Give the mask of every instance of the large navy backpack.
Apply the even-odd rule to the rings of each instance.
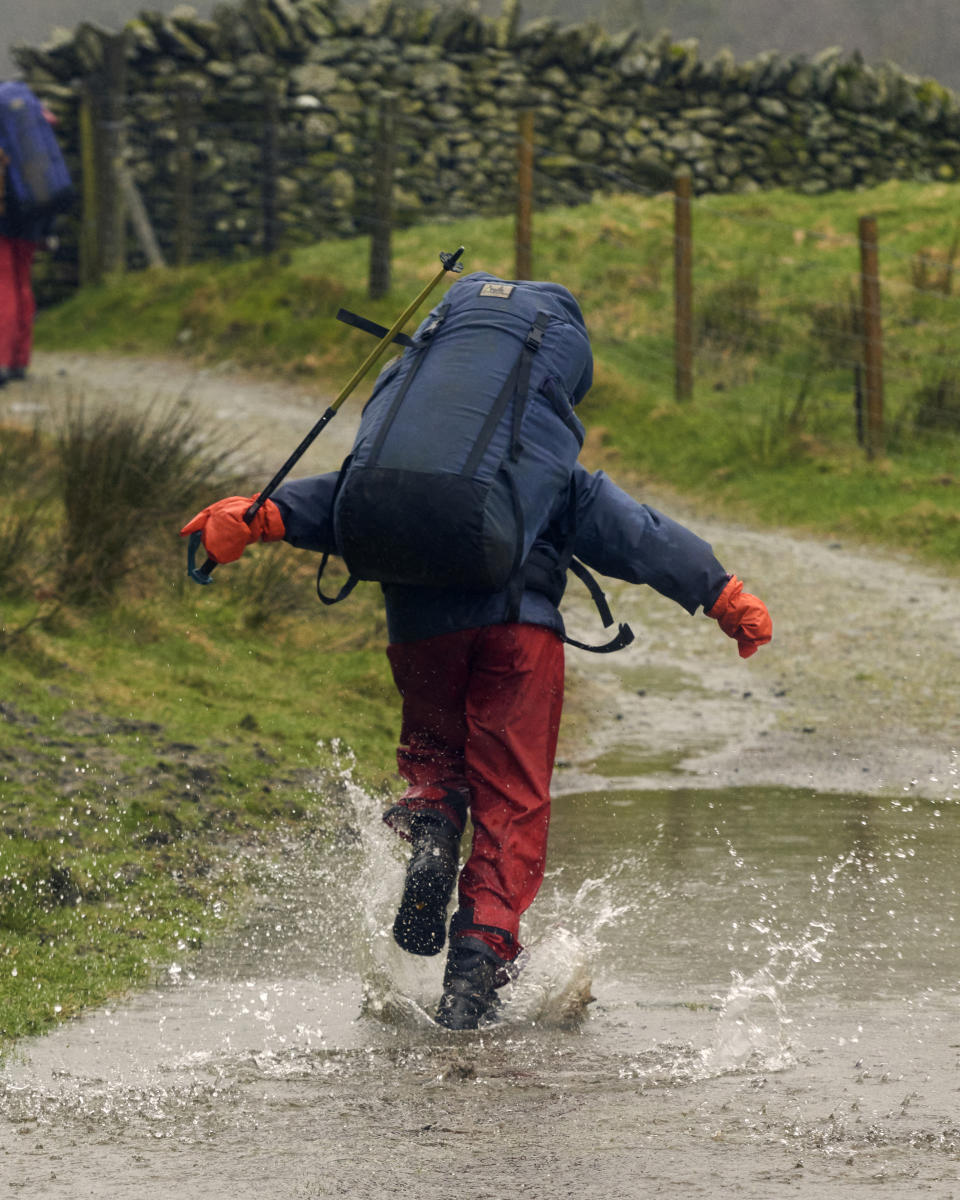
[[[592,384],[593,358],[584,320],[576,300],[564,286],[545,282],[509,282],[479,271],[460,279],[420,325],[403,354],[382,370],[363,412],[353,448],[342,469],[333,511],[335,541],[353,580],[483,591],[512,589],[517,612],[527,557],[563,497],[574,510],[572,476],[585,433],[573,409]],[[588,573],[566,555],[566,562],[582,579]],[[603,597],[594,581],[585,579],[599,605]]]
[[[352,453],[345,466],[334,509],[334,528],[339,550],[353,576],[390,583],[494,591],[504,589],[521,565],[561,493],[566,491],[583,439],[583,429],[572,409],[592,383],[592,352],[579,306],[566,288],[550,283],[509,283],[481,272],[460,279],[419,327],[406,351],[383,371],[364,410]]]
[[[53,131],[40,101],[26,85],[18,82],[0,82],[0,148],[7,158],[6,185],[7,224],[13,219],[25,223],[52,216],[68,207],[73,194],[69,172]]]

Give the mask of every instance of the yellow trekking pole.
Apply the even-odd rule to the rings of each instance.
[[[454,253],[440,252],[441,269],[399,316],[392,327],[386,331],[318,421],[244,513],[244,521],[249,525],[263,505],[334,416],[345,401],[394,340],[403,326],[447,273],[457,273],[463,269],[459,261],[465,248],[461,245]],[[203,539],[199,531],[190,535],[188,546],[188,575],[199,584],[210,584],[213,569],[217,566],[217,561],[210,557],[200,567],[196,567],[196,556]]]

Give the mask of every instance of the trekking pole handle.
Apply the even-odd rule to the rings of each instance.
[[[187,556],[188,560],[188,576],[198,584],[207,585],[212,582],[211,576],[219,561],[209,555],[199,568],[196,564],[197,555],[202,545],[202,534],[199,530],[190,535],[188,542]],[[268,497],[267,489],[256,497],[243,515],[243,520],[249,526]],[[293,463],[285,464],[285,469],[289,470]],[[278,485],[271,480],[271,489]],[[323,415],[329,419],[328,414]]]

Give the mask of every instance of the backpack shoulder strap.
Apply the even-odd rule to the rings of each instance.
[[[571,476],[567,508],[563,523],[562,544],[559,548],[559,568],[561,572],[571,571],[586,587],[601,618],[604,628],[611,626],[614,621],[606,596],[596,579],[586,566],[573,557],[577,523],[577,487],[575,477]],[[630,626],[622,622],[612,640],[600,645],[589,645],[564,635],[564,642],[577,648],[596,653],[611,653],[626,647],[636,639]]]
[[[321,590],[321,579],[328,562],[330,556],[329,552],[324,552],[318,570],[316,584],[317,596],[324,605],[331,606],[343,600],[352,592],[359,581],[358,577],[351,574],[334,596],[328,596]]]

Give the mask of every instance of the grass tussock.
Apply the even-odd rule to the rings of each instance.
[[[58,583],[60,595],[70,603],[81,605],[110,602],[127,576],[137,569],[156,541],[165,538],[179,515],[209,488],[211,480],[222,477],[226,453],[204,448],[198,422],[188,406],[177,405],[136,415],[109,407],[86,408],[82,401],[71,406],[56,439],[56,474],[63,509],[62,554]]]

